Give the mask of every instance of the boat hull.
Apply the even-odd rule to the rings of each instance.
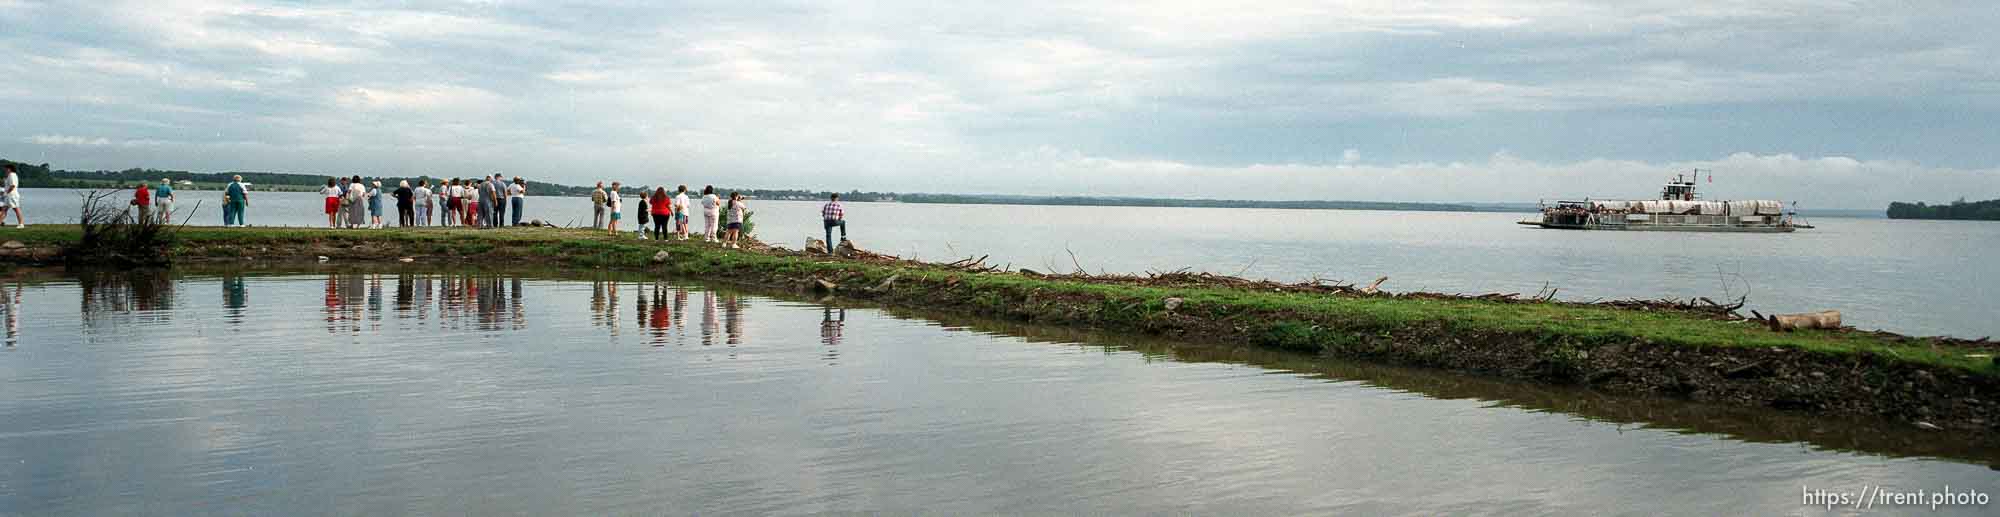
[[[1583,224],[1527,223],[1534,226],[1547,229],[1580,230],[1642,231],[1691,232],[1743,233],[1788,233],[1797,230],[1792,226],[1728,226],[1657,224],[1635,225],[1603,225],[1591,223]]]

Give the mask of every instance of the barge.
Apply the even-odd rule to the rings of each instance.
[[[1542,203],[1539,220],[1520,221],[1520,224],[1551,229],[1596,230],[1784,233],[1811,226],[1796,221],[1796,211],[1788,210],[1784,202],[1773,200],[1717,201],[1701,199],[1696,190],[1696,179],[1701,171],[1696,170],[1693,177],[1678,175],[1664,186],[1658,199],[1646,200],[1600,200],[1558,201],[1551,205]]]

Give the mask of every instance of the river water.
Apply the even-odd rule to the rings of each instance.
[[[1221,344],[1171,343],[812,302],[619,276],[582,277],[421,269],[161,274],[138,272],[13,277],[0,285],[7,339],[0,360],[0,515],[215,514],[387,514],[560,515],[774,513],[1005,514],[1819,514],[1802,501],[1805,489],[1856,491],[1864,486],[1993,491],[2000,486],[2000,451],[1957,448],[1949,437],[1889,424],[1596,395],[1584,391],[1325,360]],[[1944,514],[1991,515],[1990,507],[1943,507]]]
[[[986,255],[991,263],[1042,271],[1136,273],[1182,269],[1291,281],[1319,278],[1364,284],[1387,275],[1386,290],[1533,294],[1548,287],[1567,300],[1707,297],[1719,301],[1747,296],[1748,307],[1767,313],[1842,310],[1847,324],[1914,335],[2000,336],[2000,261],[2000,224],[1976,221],[1921,221],[1839,217],[1811,218],[1819,228],[1781,235],[1541,230],[1512,224],[1530,214],[1433,212],[849,203],[847,209],[853,240],[864,248],[921,259],[947,260]],[[752,201],[759,238],[797,249],[806,237],[822,235],[816,201]],[[310,193],[254,193],[250,222],[257,225],[323,226],[319,198]],[[589,224],[587,198],[529,198],[527,214],[562,225]],[[79,199],[73,190],[28,190],[30,218],[74,219]],[[183,209],[204,202],[196,224],[220,224],[213,191],[181,194]]]

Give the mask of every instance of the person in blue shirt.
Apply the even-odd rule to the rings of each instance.
[[[175,198],[172,187],[173,181],[169,178],[163,178],[158,187],[154,189],[154,201],[155,208],[161,220],[167,223],[172,223],[172,211]]]
[[[378,180],[372,182],[372,188],[368,192],[367,201],[370,220],[368,227],[378,229],[383,228],[382,217],[382,194],[381,190],[382,186],[381,182]]]
[[[224,227],[241,227],[246,226],[244,221],[248,204],[247,189],[242,183],[240,175],[235,175],[224,191],[225,196],[223,208]]]

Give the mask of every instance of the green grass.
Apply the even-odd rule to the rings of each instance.
[[[1828,331],[1773,332],[1756,325],[1714,320],[1670,312],[1625,310],[1611,307],[1500,302],[1462,299],[1369,298],[1218,288],[1172,288],[1045,279],[1013,274],[973,274],[941,268],[875,264],[729,250],[696,241],[653,241],[583,229],[525,228],[486,230],[452,227],[370,230],[189,227],[179,232],[180,247],[204,256],[257,255],[253,252],[231,253],[226,246],[315,243],[345,246],[368,243],[413,255],[476,255],[497,252],[548,258],[570,266],[634,269],[650,268],[652,254],[665,248],[675,257],[659,271],[683,276],[732,275],[817,276],[842,279],[848,285],[872,285],[896,274],[914,289],[933,289],[955,278],[957,289],[975,293],[963,302],[994,313],[1024,310],[1022,300],[1092,299],[1078,319],[1113,327],[1149,328],[1167,315],[1161,300],[1179,296],[1185,303],[1175,312],[1212,321],[1241,323],[1253,329],[1251,337],[1266,346],[1296,349],[1356,345],[1360,337],[1423,325],[1470,333],[1501,333],[1533,336],[1567,347],[1629,342],[1692,347],[1782,347],[1826,354],[1871,354],[1894,360],[1996,374],[1992,359],[1966,356],[1974,351],[1916,341],[1900,342],[1872,334]],[[76,226],[42,225],[0,231],[0,240],[18,240],[31,245],[55,245],[79,239]]]

